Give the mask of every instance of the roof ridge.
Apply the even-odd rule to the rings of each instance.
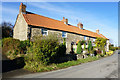
[[[45,16],[33,13],[34,15],[42,16],[42,17],[48,18],[48,19],[56,20],[56,21],[63,22],[55,19],[53,19]],[[77,27],[78,27],[70,24],[70,25],[67,25],[67,26],[71,26],[72,27],[78,28],[78,29],[83,30]],[[86,30],[86,31],[89,31],[96,34],[98,34],[89,30]],[[66,25],[66,24],[65,24]]]
[[[61,22],[62,22],[62,21],[54,19],[44,16],[37,14],[33,13],[33,15],[41,16],[49,19],[55,20]]]

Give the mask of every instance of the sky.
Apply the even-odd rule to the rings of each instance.
[[[22,2],[27,6],[26,10],[37,14],[52,18],[58,20],[62,20],[63,16],[64,17],[68,19],[68,23],[72,25],[77,26],[78,21],[79,22],[83,23],[83,28],[94,32],[97,30],[95,29],[99,29],[101,34],[102,34],[111,40],[110,41],[110,42],[117,46],[118,44],[118,3],[116,2]],[[14,26],[19,10],[20,2],[2,2],[2,9],[0,7],[0,9],[2,13],[2,22],[4,21],[12,23]]]

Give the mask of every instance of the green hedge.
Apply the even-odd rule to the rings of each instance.
[[[27,49],[27,47],[29,43],[29,41],[25,40],[27,41],[21,41],[17,39],[14,39],[10,37],[2,39],[2,53],[6,55],[7,57],[8,55],[10,59],[14,59],[18,57],[17,55],[25,54]],[[19,57],[20,57],[20,56],[19,55]]]
[[[66,51],[66,46],[64,44],[60,44],[57,38],[55,36],[54,39],[51,35],[50,37],[48,36],[43,37],[45,36],[39,36],[38,39],[37,37],[35,41],[34,39],[34,42],[30,44],[30,47],[28,49],[27,54],[25,58],[26,65],[27,64],[31,64],[32,66],[32,63],[36,62],[35,66],[36,65],[39,66],[37,65],[41,64],[47,65],[51,63],[57,62],[56,59],[57,58],[60,56],[64,56],[64,55]]]

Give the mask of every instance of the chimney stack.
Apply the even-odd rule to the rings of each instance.
[[[96,32],[97,33],[99,34],[99,29],[97,29]]]
[[[66,24],[68,24],[68,19],[66,17],[66,20],[64,16],[63,18],[64,19],[60,21],[62,21]]]
[[[77,25],[80,29],[83,29],[83,24],[79,22]]]
[[[19,13],[27,14],[26,13],[26,5],[25,5],[22,3],[21,2],[19,9]]]

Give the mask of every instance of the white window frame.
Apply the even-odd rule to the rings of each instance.
[[[48,31],[47,29],[43,28],[41,30],[42,35],[44,36],[48,35]],[[47,34],[43,34],[43,32],[46,32]]]
[[[93,42],[97,39],[93,38]]]
[[[66,32],[62,31],[62,38],[67,38],[67,32]],[[65,37],[63,37],[63,32],[65,33]]]
[[[84,36],[84,40],[87,40],[87,38],[88,37]]]

